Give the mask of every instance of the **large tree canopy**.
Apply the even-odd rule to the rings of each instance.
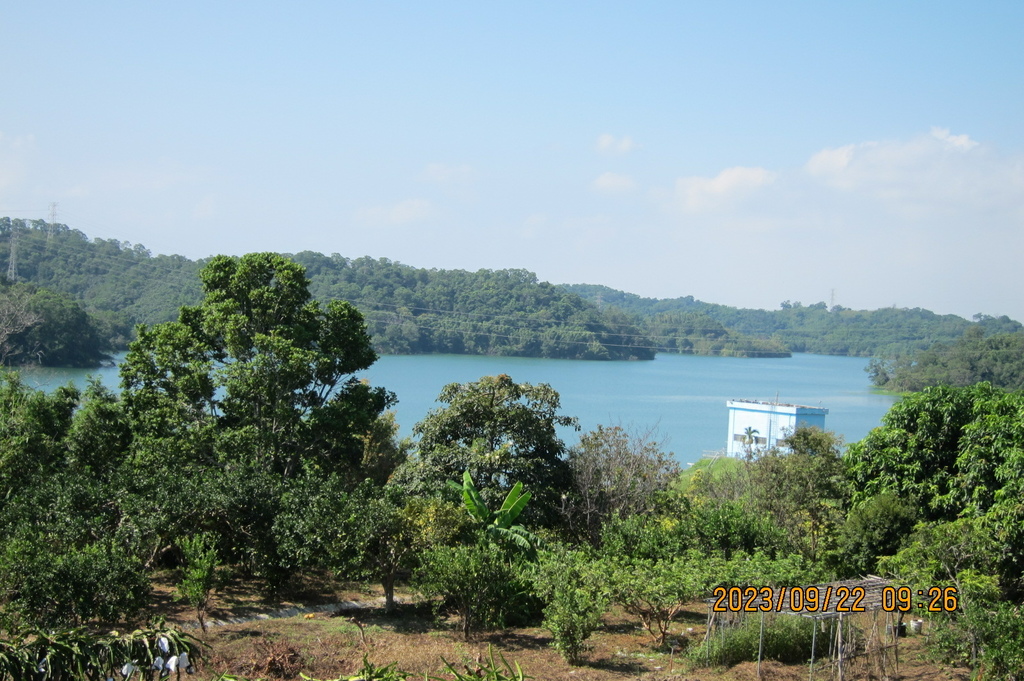
[[[1024,392],[1006,393],[985,383],[959,388],[941,386],[910,395],[891,408],[882,423],[863,440],[850,446],[846,461],[856,491],[852,499],[858,506],[881,494],[890,494],[920,507],[923,519],[938,524],[971,521],[997,541],[1001,585],[1008,591],[1019,591],[1024,585],[1019,581],[1024,573],[1024,425]]]
[[[520,481],[536,500],[531,506],[531,515],[542,515],[545,523],[555,522],[562,492],[568,490],[569,472],[565,458],[566,446],[557,434],[557,426],[578,428],[577,419],[559,414],[560,400],[558,393],[548,384],[517,384],[507,374],[486,376],[475,382],[447,384],[438,399],[448,406],[433,410],[413,430],[419,437],[419,455],[402,466],[396,479],[413,491],[424,493],[442,487],[447,480],[460,480],[464,471],[469,470],[488,503],[499,501]]]
[[[303,267],[272,253],[256,253],[237,258],[217,256],[201,272],[205,296],[200,306],[182,308],[178,321],[140,329],[122,368],[122,380],[129,412],[152,435],[171,436],[181,429],[204,424],[216,425],[222,455],[238,456],[288,478],[305,468],[325,471],[357,468],[362,458],[362,444],[358,438],[393,399],[383,388],[371,388],[351,375],[377,360],[359,312],[346,303],[336,301],[323,306],[311,299]]]

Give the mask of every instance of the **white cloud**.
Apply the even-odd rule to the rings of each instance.
[[[819,176],[836,175],[849,166],[855,150],[855,145],[847,145],[836,149],[825,149],[813,155],[806,165],[807,170],[811,175]]]
[[[356,218],[360,223],[375,225],[397,226],[404,225],[425,220],[433,214],[433,207],[431,203],[423,199],[409,199],[387,206],[378,206],[366,208],[357,212]]]
[[[593,181],[592,185],[594,189],[602,193],[611,194],[621,194],[631,192],[636,186],[634,181],[630,176],[611,172],[605,172],[599,176]]]
[[[965,134],[952,135],[948,129],[934,127],[929,134],[902,141],[869,142],[823,150],[812,156],[804,168],[812,186],[820,185],[841,191],[862,201],[878,202],[897,214],[907,217],[942,216],[967,209],[983,210],[1022,204],[1024,188],[1021,160],[1001,158]]]
[[[474,179],[476,174],[473,168],[467,164],[459,165],[452,165],[440,163],[432,163],[427,165],[423,173],[423,178],[428,181],[444,185],[465,183]]]
[[[633,150],[637,146],[629,135],[618,138],[610,134],[606,133],[599,136],[596,144],[598,151],[608,154],[624,154]]]
[[[651,201],[665,209],[661,230],[650,239],[664,245],[644,264],[642,281],[650,283],[656,271],[674,271],[672,263],[686,260],[688,281],[678,293],[726,303],[773,307],[781,300],[826,301],[831,287],[843,291],[842,306],[876,308],[895,304],[969,316],[977,312],[1007,314],[1024,321],[1024,305],[1016,297],[1019,260],[1024,250],[1024,154],[1006,155],[965,135],[937,129],[904,139],[860,142],[824,149],[810,155],[802,166],[790,168],[733,167],[711,176],[677,178],[671,188],[648,192]],[[750,286],[752,271],[758,284]]]
[[[685,211],[697,211],[711,209],[725,205],[732,201],[746,196],[758,188],[771,184],[775,181],[777,174],[760,167],[734,167],[723,170],[714,178],[696,177],[686,177],[678,178],[675,183],[675,196]]]
[[[965,134],[959,135],[951,135],[950,130],[946,128],[934,127],[931,130],[931,135],[937,139],[942,140],[950,144],[952,147],[966,151],[978,146],[978,142],[971,140],[969,136]]]

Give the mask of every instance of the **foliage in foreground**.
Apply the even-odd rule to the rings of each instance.
[[[509,663],[502,653],[497,653],[500,664],[496,662],[493,647],[489,646],[487,659],[473,668],[464,665],[465,673],[459,671],[453,665],[443,658],[441,658],[450,677],[424,675],[424,681],[520,681],[525,681],[534,678],[526,675],[517,662]],[[381,667],[374,664],[364,655],[362,669],[352,676],[339,678],[332,681],[406,681],[415,675],[411,673],[398,669],[397,662]],[[244,677],[227,674],[222,674],[214,681],[250,681]],[[307,681],[319,681],[312,678],[300,673],[301,678]]]
[[[585,642],[600,623],[600,619],[609,604],[602,583],[602,576],[588,555],[582,552],[564,550],[546,553],[535,570],[533,577],[533,586],[538,595],[547,602],[544,612],[543,626],[552,634],[552,645],[569,664],[576,665],[587,647]]]
[[[202,651],[200,642],[190,635],[157,623],[154,627],[132,631],[124,634],[114,631],[101,635],[92,634],[81,628],[50,631],[35,629],[22,629],[11,633],[9,638],[0,640],[0,681],[22,681],[29,678],[44,681],[81,680],[98,681],[115,677],[115,671],[119,677],[132,678],[134,672],[191,671],[193,664],[200,658]]]
[[[476,631],[496,629],[526,620],[535,607],[523,564],[518,560],[510,561],[508,555],[494,544],[483,542],[474,545],[436,548],[427,550],[422,557],[421,565],[414,577],[417,588],[426,598],[440,598],[437,607],[439,612],[449,608],[459,616],[463,636],[468,640]]]
[[[978,678],[1011,681],[1020,681],[1024,676],[1024,607],[1003,602],[982,608],[968,608],[967,613],[959,613],[954,617],[942,616],[934,623],[932,631],[932,648],[942,662],[949,664],[962,664],[978,670]]]

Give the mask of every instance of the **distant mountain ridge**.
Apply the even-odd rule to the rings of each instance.
[[[616,307],[648,319],[681,312],[704,315],[736,332],[763,339],[773,339],[790,351],[837,355],[894,357],[906,355],[929,348],[934,342],[953,342],[970,329],[981,327],[985,335],[1022,332],[1024,325],[1005,316],[996,317],[976,315],[973,323],[956,315],[941,315],[919,308],[884,308],[872,311],[848,309],[838,305],[830,308],[823,302],[805,306],[798,302],[783,301],[779,310],[744,309],[704,302],[689,296],[671,299],[646,298],[601,285],[583,284],[566,284],[563,288],[593,302]]]
[[[480,270],[476,272],[417,268],[383,259],[355,258],[304,252],[289,256],[307,268],[312,293],[320,300],[345,299],[362,311],[379,352],[398,354],[447,353],[585,359],[652,359],[657,351],[740,356],[785,356],[789,353],[774,342],[748,338],[712,320],[687,315],[647,330],[636,315],[612,308],[605,309],[555,285],[538,281],[536,275],[525,270]],[[152,324],[175,319],[180,306],[197,304],[202,296],[198,273],[204,263],[179,256],[153,255],[143,246],[89,237],[64,225],[0,218],[0,268],[8,268],[13,245],[18,279],[74,296],[90,312],[118,319],[122,330],[136,323]],[[127,340],[123,332],[117,340],[122,344]]]
[[[981,326],[986,333],[1019,332],[1022,325],[1005,317],[979,319],[977,323],[920,309],[863,311],[785,303],[780,311],[746,310],[698,301],[691,297],[663,300],[645,298],[603,286],[582,284],[559,286],[539,281],[534,273],[521,269],[465,271],[418,268],[384,259],[343,257],[306,251],[289,256],[306,268],[315,298],[348,300],[364,314],[378,351],[391,354],[457,353],[577,359],[652,359],[657,352],[748,357],[784,357],[794,352],[872,356],[893,356],[958,338],[969,328]],[[152,324],[175,319],[180,306],[197,304],[202,295],[198,273],[204,263],[176,255],[152,255],[144,246],[93,238],[64,225],[0,217],[0,273],[7,271],[13,244],[18,280],[71,295],[89,312],[105,320],[113,347],[124,347],[134,323]]]

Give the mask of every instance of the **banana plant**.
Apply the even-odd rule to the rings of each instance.
[[[532,492],[523,492],[523,482],[517,482],[507,495],[500,509],[496,513],[490,510],[477,490],[468,469],[463,475],[462,485],[454,481],[448,481],[448,485],[461,493],[467,512],[480,523],[485,534],[490,540],[504,547],[514,546],[524,552],[531,561],[536,557],[536,551],[541,539],[521,525],[514,524],[532,496]]]

